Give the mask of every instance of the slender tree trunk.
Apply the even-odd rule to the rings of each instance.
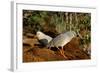
[[[75,15],[75,25],[74,30],[77,29],[78,25],[78,17],[76,12]]]
[[[74,25],[78,26],[78,20],[77,13],[75,13],[75,22],[76,24]]]
[[[66,12],[65,14],[66,20],[67,25],[68,23],[68,12]]]
[[[70,28],[70,32],[72,29],[72,14],[71,12],[69,16],[70,22],[69,20]]]

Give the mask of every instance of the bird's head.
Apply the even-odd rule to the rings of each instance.
[[[83,39],[80,33],[78,32],[80,31],[76,31],[77,35],[77,37],[80,37],[78,38]]]
[[[78,37],[82,39],[82,37],[79,32],[71,31],[72,36],[74,37]]]
[[[37,31],[36,35],[41,35],[42,32],[41,31]]]
[[[36,35],[37,37],[41,35],[43,33],[41,31],[37,31]]]
[[[36,35],[38,39],[41,39],[42,38],[44,34],[40,31],[37,31]]]

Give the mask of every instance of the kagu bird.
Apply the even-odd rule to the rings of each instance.
[[[58,48],[59,52],[60,50],[61,56],[62,54],[64,58],[67,58],[64,53],[63,46],[65,45],[72,40],[72,37],[73,39],[76,35],[77,34],[73,31],[70,31],[62,33],[50,41],[50,43],[46,46],[49,48],[54,47]]]
[[[53,38],[49,36],[40,31],[37,31],[36,35],[39,41],[43,46],[47,46],[47,45],[52,39]]]

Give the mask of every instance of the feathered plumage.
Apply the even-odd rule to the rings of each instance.
[[[59,35],[53,39],[52,40],[47,46],[48,47],[58,47],[56,48],[61,47],[62,47],[67,44],[67,43],[71,41],[72,38],[76,36],[76,33],[73,31],[68,31],[70,32],[66,32]]]
[[[36,36],[37,36],[39,41],[43,46],[47,46],[47,45],[52,39],[53,38],[49,36],[40,31],[39,30],[36,34]]]
[[[65,54],[64,56],[63,46],[65,45],[72,40],[72,38],[76,36],[76,33],[74,31],[70,31],[68,32],[62,33],[50,41],[50,43],[46,46],[49,48],[54,47],[58,48],[63,56],[66,58]],[[60,46],[62,50],[59,49],[59,48]]]

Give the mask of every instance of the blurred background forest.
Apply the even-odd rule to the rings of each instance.
[[[90,48],[91,40],[91,13],[71,12],[61,12],[45,11],[39,11],[27,10],[23,10],[23,34],[24,36],[28,34],[26,33],[30,33],[35,35],[38,30],[39,32],[39,30],[50,36],[54,38],[54,37],[63,32],[70,31],[74,31],[78,34],[79,34],[81,38],[80,39],[79,44],[79,48],[83,48],[81,49],[86,50],[88,48]]]

